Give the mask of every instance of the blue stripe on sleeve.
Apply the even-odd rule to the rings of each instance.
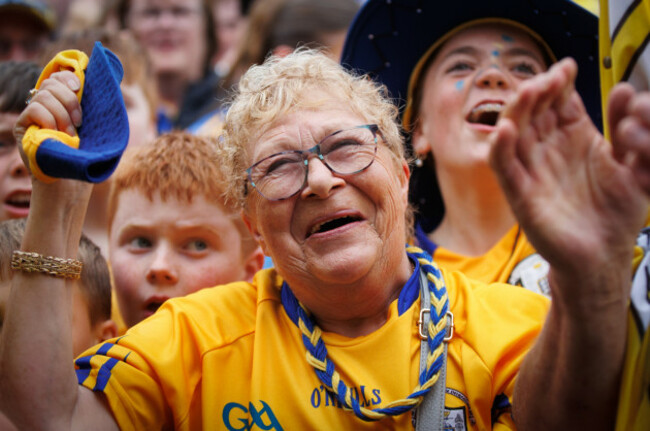
[[[113,368],[119,361],[113,358],[109,358],[101,367],[99,370],[96,383],[92,391],[98,391],[103,392],[107,383],[111,376],[111,372]]]
[[[91,367],[90,364],[90,360],[92,357],[92,355],[88,356],[84,356],[79,358],[75,361],[75,365],[81,369],[88,369]]]
[[[114,345],[115,344],[111,343],[105,342],[107,343],[102,344],[96,352],[95,355],[106,355],[108,352]]]
[[[106,356],[110,350],[115,344],[106,342],[101,345],[93,355],[84,356],[77,359],[75,363],[78,368],[76,373],[78,384],[82,384],[88,377],[92,369],[91,359],[96,356]],[[104,364],[99,369],[96,382],[93,391],[103,391],[111,376],[111,372],[114,366],[120,361],[114,358],[108,358]],[[130,353],[130,352],[123,359],[125,362]]]
[[[84,369],[79,369],[75,370],[77,378],[77,382],[81,385],[86,380],[90,373],[90,368],[86,368]]]

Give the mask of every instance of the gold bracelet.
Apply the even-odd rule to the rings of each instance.
[[[44,256],[34,252],[27,252],[14,250],[12,255],[11,266],[12,270],[19,270],[25,272],[39,272],[56,277],[74,279],[79,279],[83,265],[81,261],[74,259],[66,259],[49,256]]]

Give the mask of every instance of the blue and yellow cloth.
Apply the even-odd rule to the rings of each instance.
[[[30,168],[35,177],[43,182],[51,182],[58,178],[71,178],[95,183],[103,181],[109,177],[115,169],[128,142],[129,132],[128,120],[121,92],[120,85],[123,75],[123,69],[119,60],[113,53],[97,42],[89,59],[82,51],[69,50],[58,53],[44,69],[35,88],[39,88],[43,81],[56,72],[67,70],[72,71],[79,79],[81,88],[78,92],[84,122],[78,129],[78,136],[73,137],[62,131],[43,129],[34,125],[28,129],[23,139],[23,149],[29,161]]]

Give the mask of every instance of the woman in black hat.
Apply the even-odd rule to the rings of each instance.
[[[367,72],[383,83],[402,106],[402,121],[416,159],[411,182],[410,199],[416,210],[415,243],[433,255],[435,261],[442,266],[463,271],[468,276],[488,282],[496,281],[519,285],[548,296],[548,263],[537,254],[520,228],[488,163],[489,139],[504,104],[522,82],[543,71],[560,58],[570,56],[576,60],[580,71],[576,85],[594,122],[601,126],[598,72],[597,17],[573,3],[563,0],[522,2],[518,0],[491,2],[474,0],[467,2],[369,2],[353,24],[343,53],[343,64]]]
[[[537,254],[506,204],[506,197],[489,165],[490,136],[510,95],[527,79],[545,70],[558,59],[569,55],[577,61],[579,70],[576,86],[594,123],[601,127],[598,69],[598,20],[594,15],[569,1],[518,1],[414,2],[397,0],[385,2],[370,0],[352,27],[344,50],[343,63],[347,66],[370,74],[383,83],[402,106],[403,125],[410,138],[410,148],[417,157],[411,180],[411,201],[418,211],[415,242],[434,255],[434,260],[443,267],[458,269],[473,278],[517,284],[549,296],[548,263]],[[628,352],[626,373],[634,383],[634,396],[647,398],[647,384],[641,384],[643,373],[642,366],[632,373],[630,364],[648,364],[642,355]],[[631,404],[627,411],[632,413],[637,405],[629,402],[630,391],[626,391],[621,401]],[[559,189],[553,191],[559,199],[572,199]],[[642,267],[636,278],[646,280]],[[632,344],[640,344],[636,332]]]

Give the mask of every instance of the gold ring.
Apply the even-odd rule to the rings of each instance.
[[[35,88],[34,88],[29,91],[29,94],[26,100],[26,105],[29,105],[35,96],[38,94],[39,90]]]

